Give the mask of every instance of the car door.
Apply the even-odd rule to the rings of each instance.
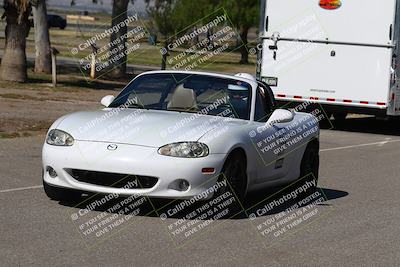
[[[296,164],[302,156],[301,150],[301,145],[304,145],[303,142],[297,143],[293,145],[293,141],[290,146],[287,142],[291,142],[295,138],[299,136],[298,132],[296,135],[286,140],[283,144],[286,144],[286,149],[280,149],[277,155],[277,161],[275,166],[276,170],[276,176],[283,179],[292,179],[286,176],[290,173],[292,169],[298,165]],[[259,86],[266,92],[265,96],[267,104],[271,106],[270,113],[279,106],[278,105],[274,97],[272,89],[267,85],[263,82],[259,82]],[[282,123],[275,125],[273,130],[281,136],[283,135],[287,135],[296,128],[296,117],[292,122]]]
[[[284,151],[280,152],[278,139],[279,133],[285,125],[284,123],[278,126],[269,126],[266,124],[269,118],[276,106],[274,99],[270,95],[268,88],[261,84],[257,87],[255,98],[256,98],[253,130],[250,134],[254,148],[258,157],[257,164],[257,183],[262,183],[276,180],[282,177],[283,173],[283,165],[285,160],[282,156]]]

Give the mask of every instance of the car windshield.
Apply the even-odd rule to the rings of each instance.
[[[197,113],[207,115],[229,117],[248,120],[250,113],[250,100],[251,84],[233,79],[229,79],[197,74],[158,73],[156,74],[147,74],[139,77],[131,82],[120,94],[109,107],[114,108],[118,107],[131,108],[135,108],[181,112]]]

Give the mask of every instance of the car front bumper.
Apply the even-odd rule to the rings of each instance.
[[[70,147],[60,147],[44,144],[42,152],[43,170],[43,180],[50,186],[73,189],[92,193],[111,194],[117,194],[123,196],[127,196],[139,194],[145,196],[157,198],[187,199],[200,194],[214,185],[218,179],[218,175],[221,171],[227,154],[211,154],[206,157],[193,159],[185,158],[177,158],[164,156],[157,154],[157,148],[123,144],[117,144],[117,150],[108,150],[107,147],[112,143],[83,141],[75,141],[74,145]],[[117,188],[110,186],[105,186],[76,180],[70,173],[71,169],[85,170],[97,172],[154,177],[158,179],[155,185],[150,188]],[[183,179],[189,181],[189,188],[185,191],[180,191],[176,189],[172,189],[177,179]],[[58,175],[54,178],[49,175],[48,167],[53,168]],[[203,173],[202,168],[215,168],[215,173]]]

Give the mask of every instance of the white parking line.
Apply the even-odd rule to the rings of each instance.
[[[384,141],[372,143],[363,144],[348,146],[334,148],[322,149],[321,148],[320,152],[333,151],[337,150],[341,150],[355,148],[369,146],[373,146],[377,145],[378,146],[382,146],[386,144],[391,143],[400,142],[400,140],[386,140]]]
[[[18,191],[33,189],[41,188],[44,186],[40,185],[35,186],[25,187],[17,188],[2,190],[0,190],[0,193],[4,193]]]

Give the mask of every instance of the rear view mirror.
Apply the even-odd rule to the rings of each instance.
[[[108,96],[104,96],[101,100],[101,104],[106,107],[110,107],[108,106],[114,101],[115,97],[112,95],[106,95]]]
[[[268,124],[271,126],[281,123],[287,123],[293,121],[294,117],[294,113],[291,111],[283,109],[276,109],[272,114],[267,123]]]

